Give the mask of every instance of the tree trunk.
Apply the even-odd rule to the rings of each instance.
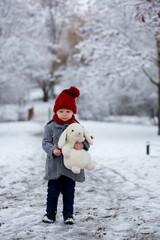
[[[48,92],[45,87],[43,89],[42,87],[43,93],[43,101],[46,102],[48,101]]]
[[[160,135],[160,85],[159,83],[158,94],[158,135]]]
[[[160,135],[160,40],[157,36],[156,40],[157,44],[158,61],[157,60],[158,64],[157,63],[158,67],[158,75],[159,79],[158,86],[158,135]]]
[[[158,74],[158,82],[157,82],[154,80],[153,79],[146,71],[147,70],[143,69],[144,73],[145,73],[152,83],[156,85],[158,89],[158,135],[160,135],[160,40],[156,35],[157,50],[157,58]]]

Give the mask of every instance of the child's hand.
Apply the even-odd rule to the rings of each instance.
[[[54,155],[59,156],[61,155],[61,151],[57,149],[54,149],[53,152]]]
[[[84,148],[84,144],[82,143],[76,142],[74,146],[74,147],[76,150],[80,150]]]

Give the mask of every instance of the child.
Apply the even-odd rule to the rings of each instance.
[[[73,213],[74,198],[75,186],[75,181],[82,182],[85,180],[84,169],[79,174],[75,174],[64,166],[62,153],[58,148],[58,141],[61,134],[66,128],[70,124],[77,122],[74,115],[77,111],[75,99],[79,97],[80,93],[79,89],[73,86],[68,89],[63,90],[56,99],[53,111],[54,111],[53,119],[45,126],[44,136],[42,144],[43,148],[47,154],[45,173],[45,180],[48,180],[47,201],[46,213],[44,216],[42,221],[46,223],[52,223],[56,221],[56,217],[58,200],[59,194],[62,193],[63,197],[63,216],[65,224],[74,224]],[[73,146],[77,151],[83,149],[88,150],[89,144],[85,141],[82,143],[77,143]]]

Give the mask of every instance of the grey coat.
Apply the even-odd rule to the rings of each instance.
[[[59,156],[58,157],[53,154],[53,150],[57,148],[59,138],[62,132],[67,128],[68,124],[58,124],[52,120],[51,121],[47,123],[45,127],[43,140],[42,142],[42,146],[44,150],[47,154],[46,160],[45,175],[44,179],[46,180],[57,179],[61,176],[63,175],[68,177],[75,181],[82,182],[86,179],[85,178],[84,170],[80,170],[82,171],[78,174],[75,174],[70,170],[65,167],[63,161],[63,156],[62,154]],[[85,141],[83,142],[86,150],[88,150],[89,146],[89,144]],[[76,119],[75,122],[77,122]]]

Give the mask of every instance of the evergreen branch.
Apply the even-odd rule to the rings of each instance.
[[[159,84],[155,81],[153,80],[151,76],[147,73],[145,69],[143,67],[143,70],[145,74],[150,80],[150,81],[158,87],[159,87]]]

